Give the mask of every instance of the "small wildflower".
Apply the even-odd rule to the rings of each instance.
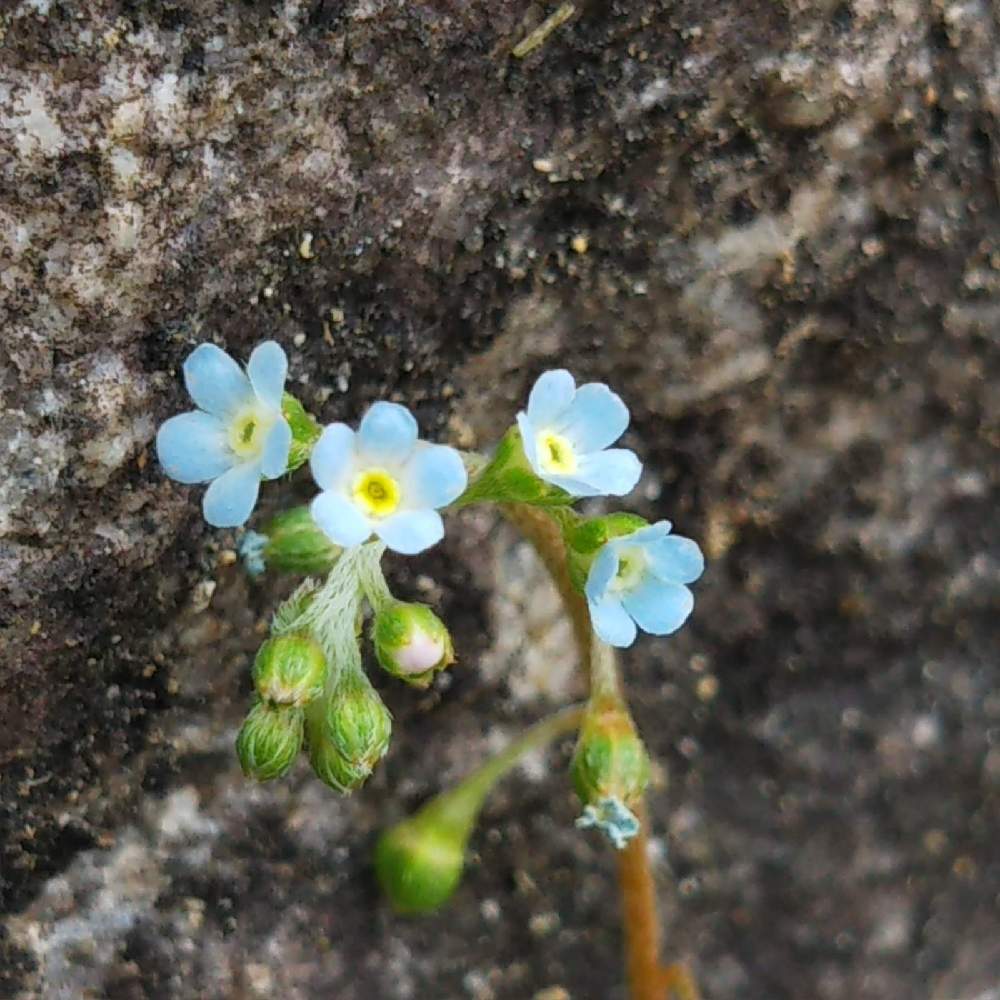
[[[704,570],[704,560],[698,545],[690,539],[670,535],[671,525],[669,521],[661,521],[628,534],[609,539],[594,558],[586,582],[585,590],[594,630],[604,642],[617,647],[630,647],[636,636],[636,626],[653,635],[668,635],[682,626],[693,608],[693,595],[686,585],[697,579]]]
[[[247,521],[256,503],[261,479],[276,479],[286,471],[293,433],[281,410],[287,367],[286,355],[277,343],[270,341],[259,345],[252,353],[246,372],[225,352],[213,344],[202,344],[189,355],[183,366],[185,384],[198,409],[167,419],[157,434],[157,454],[168,476],[184,484],[211,482],[202,502],[206,522],[217,527],[238,527]]]
[[[390,549],[406,555],[418,553],[440,541],[445,531],[438,509],[454,501],[464,491],[468,476],[457,450],[417,440],[417,421],[404,406],[387,402],[377,402],[367,411],[356,433],[344,423],[332,424],[324,430],[311,455],[310,462],[314,478],[322,491],[310,506],[313,519],[334,543],[346,547],[358,546],[375,533]]]
[[[641,463],[631,450],[608,448],[624,433],[629,421],[629,412],[623,401],[604,384],[590,383],[577,388],[572,375],[566,370],[559,369],[546,372],[537,380],[529,396],[527,411],[518,414],[517,421],[525,454],[533,470],[538,477],[576,497],[607,495],[621,496],[631,491],[641,475]]]

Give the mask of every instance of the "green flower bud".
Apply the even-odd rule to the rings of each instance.
[[[244,774],[259,781],[265,781],[280,777],[288,771],[301,748],[303,736],[303,712],[299,708],[283,706],[272,706],[262,701],[254,705],[243,724],[236,740],[236,748]]]
[[[396,910],[401,913],[416,914],[431,912],[445,903],[453,894],[461,880],[466,846],[472,823],[454,822],[434,808],[440,802],[434,801],[431,806],[385,832],[377,842],[374,859],[376,875],[383,890]]]
[[[595,806],[609,799],[616,800],[630,808],[638,804],[649,782],[650,770],[649,758],[629,713],[615,697],[600,697],[589,705],[582,724],[571,765],[571,775],[575,789],[584,806]]]
[[[304,633],[289,633],[270,638],[259,648],[253,667],[253,676],[256,689],[261,699],[274,704],[304,706],[322,694],[328,669],[322,648],[312,637]]]
[[[310,455],[313,447],[321,433],[321,428],[295,397],[285,391],[282,401],[282,413],[292,432],[292,440],[288,456],[287,471],[291,472],[303,465]]]
[[[321,728],[315,729],[307,725],[310,764],[316,776],[329,787],[340,794],[348,794],[363,785],[371,773],[371,768],[363,764],[353,764],[344,757],[332,742],[323,735]]]
[[[330,698],[313,703],[307,721],[311,763],[318,777],[338,791],[350,791],[364,782],[388,749],[391,736],[391,715],[380,697],[361,670],[350,670],[338,682]]]
[[[520,502],[536,506],[557,507],[573,504],[574,497],[564,490],[546,482],[536,475],[525,455],[519,429],[512,425],[501,440],[491,461],[475,478],[464,493],[455,503],[456,507],[484,501],[503,503]]]
[[[579,521],[565,520],[563,526],[563,536],[566,544],[567,564],[571,582],[579,591],[583,592],[591,565],[598,552],[610,539],[628,535],[648,525],[647,521],[640,516],[625,512],[617,512],[605,516]]]
[[[424,688],[429,685],[434,675],[454,662],[453,644],[447,628],[438,616],[425,604],[391,601],[378,611],[372,629],[372,639],[378,661],[387,672],[415,686]]]
[[[327,574],[339,557],[342,550],[325,535],[314,522],[307,506],[301,506],[279,514],[268,524],[262,556],[267,568],[281,572],[321,576]]]
[[[558,736],[577,727],[581,713],[578,707],[573,707],[539,722],[498,754],[468,775],[456,786],[434,797],[416,813],[385,832],[378,841],[375,852],[375,870],[382,887],[396,909],[405,913],[424,913],[438,908],[453,894],[461,878],[467,844],[486,797],[498,781],[513,768],[526,752],[545,745]]]

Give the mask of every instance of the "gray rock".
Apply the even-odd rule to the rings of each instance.
[[[710,998],[986,998],[1000,980],[997,826],[1000,713],[997,661],[1000,247],[997,14],[984,0],[933,6],[906,0],[578,3],[575,15],[523,61],[509,50],[550,11],[545,5],[314,0],[261,3],[24,0],[0,13],[0,902],[11,916],[0,942],[0,994],[29,997],[439,997],[623,997],[611,857],[573,829],[563,746],[509,780],[489,804],[465,885],[447,913],[416,924],[392,919],[378,901],[367,865],[374,834],[571,690],[558,649],[551,681],[539,667],[561,633],[540,600],[526,640],[510,635],[538,573],[487,513],[463,513],[434,553],[391,563],[399,593],[434,601],[453,629],[461,665],[428,694],[385,686],[398,731],[387,763],[363,792],[337,800],[299,768],[279,786],[251,787],[240,776],[231,745],[247,702],[249,661],[283,581],[251,588],[231,561],[232,536],[203,529],[197,493],[164,480],[150,447],[157,423],[186,406],[177,367],[194,344],[212,338],[240,357],[269,336],[289,350],[293,389],[323,420],[354,419],[376,397],[407,402],[428,434],[466,446],[494,441],[539,371],[559,365],[613,384],[629,402],[646,475],[630,505],[702,541],[711,560],[691,623],[671,641],[642,640],[623,658],[639,724],[672,782],[652,796],[669,955],[688,955]],[[309,494],[304,477],[272,489],[266,510]]]

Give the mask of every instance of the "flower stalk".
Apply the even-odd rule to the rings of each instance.
[[[644,802],[641,798],[634,809],[638,825],[637,833],[618,854],[618,878],[624,926],[626,969],[631,1000],[664,1000],[670,990],[678,1000],[698,1000],[698,991],[691,976],[683,965],[663,966],[661,960],[662,934],[655,892],[655,883],[648,853],[648,818]],[[621,687],[614,651],[607,647],[595,657],[590,654],[594,640],[586,600],[574,586],[570,576],[560,526],[547,512],[517,504],[508,504],[500,507],[505,516],[533,545],[555,584],[572,623],[582,662],[589,664],[592,688],[620,695]]]
[[[546,745],[577,727],[583,714],[583,706],[572,706],[541,721],[453,787],[433,798],[417,812],[383,834],[376,848],[375,859],[376,874],[387,896],[399,912],[413,914],[431,912],[445,903],[458,886],[464,866],[466,846],[486,797],[499,780],[512,769],[527,752]]]

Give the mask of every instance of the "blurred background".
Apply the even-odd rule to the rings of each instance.
[[[710,560],[690,623],[670,641],[641,640],[623,656],[635,715],[658,765],[650,808],[668,957],[688,957],[708,1000],[996,1000],[1000,995],[1000,671],[997,666],[1000,253],[1000,88],[998,12],[987,0],[649,0],[576,2],[569,18],[522,60],[510,50],[557,7],[525,0],[174,0],[0,2],[0,911],[0,996],[24,998],[471,998],[475,1000],[622,1000],[621,939],[611,851],[574,828],[566,742],[529,761],[488,802],[463,888],[438,917],[395,919],[377,897],[368,859],[376,834],[532,721],[579,695],[568,630],[533,555],[488,512],[461,513],[433,552],[388,564],[397,593],[434,604],[452,628],[460,663],[425,694],[378,681],[397,721],[391,753],[364,791],[340,800],[300,767],[273,787],[245,782],[231,746],[249,699],[249,662],[287,580],[250,585],[235,560],[233,534],[205,529],[195,491],[165,480],[150,448],[158,422],[187,406],[178,366],[194,344],[212,339],[244,359],[257,341],[275,337],[290,354],[291,388],[322,421],[354,420],[378,397],[410,405],[426,434],[462,447],[489,446],[514,417],[535,377],[551,366],[612,384],[633,410],[627,439],[647,468],[629,507],[700,541]],[[310,493],[307,475],[268,491],[272,511]]]

